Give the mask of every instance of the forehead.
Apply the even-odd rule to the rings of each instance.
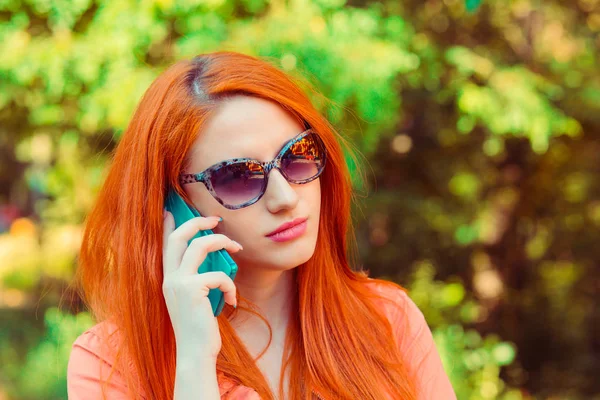
[[[203,127],[189,154],[190,163],[189,168],[192,173],[199,172],[220,161],[233,158],[252,158],[262,161],[268,161],[274,158],[277,153],[285,143],[304,130],[303,124],[294,116],[275,103],[264,99],[246,96],[236,96],[223,102]]]

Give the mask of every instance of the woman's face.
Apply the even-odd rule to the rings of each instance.
[[[276,167],[269,173],[266,191],[259,201],[249,206],[236,210],[227,209],[215,200],[202,183],[189,184],[183,186],[202,216],[219,216],[224,219],[212,231],[225,235],[241,244],[244,250],[231,255],[242,269],[254,267],[281,271],[293,268],[307,261],[313,255],[318,233],[321,197],[319,178],[305,184],[290,184]],[[273,160],[284,144],[306,129],[301,123],[275,103],[260,98],[245,96],[236,96],[223,102],[218,110],[203,127],[201,133],[190,151],[190,166],[186,173],[198,173],[218,162],[233,158],[252,158],[264,162]],[[266,236],[284,223],[298,218],[307,218],[305,233],[291,240],[278,242]]]

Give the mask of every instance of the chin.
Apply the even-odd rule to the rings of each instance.
[[[283,245],[276,249],[271,249],[268,255],[268,259],[264,260],[264,265],[268,265],[272,268],[280,270],[285,270],[292,269],[308,261],[313,256],[315,248],[316,238],[303,237],[289,242],[277,243],[274,244]]]

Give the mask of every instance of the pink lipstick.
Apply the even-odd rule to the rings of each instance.
[[[266,235],[270,239],[277,242],[283,242],[287,241],[292,240],[302,235],[306,231],[307,227],[307,218],[298,218],[290,222],[282,224],[279,228],[272,232]]]

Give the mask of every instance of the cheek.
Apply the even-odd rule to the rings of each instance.
[[[319,208],[320,210],[321,200],[321,188],[320,179],[317,185],[315,185],[315,203],[316,201],[315,207]]]
[[[307,185],[306,190],[303,194],[304,199],[305,199],[310,210],[308,211],[313,215],[318,215],[321,205],[321,188],[320,179],[318,179]]]
[[[228,210],[221,206],[203,186],[199,186],[192,189],[184,189],[193,202],[195,207],[199,211],[200,215],[206,217],[215,216],[219,216],[225,218],[225,214]],[[194,186],[193,184],[188,186]],[[197,185],[202,185],[200,184],[194,184]]]
[[[217,225],[212,231],[216,233],[222,234],[233,240],[240,242],[244,247],[244,255],[248,256],[255,251],[257,251],[270,243],[264,234],[268,228],[262,221],[274,218],[266,210],[262,209],[260,202],[252,206],[239,210],[228,210],[217,204],[216,215],[221,216],[224,220]],[[313,228],[315,235],[318,228],[320,215],[321,201],[321,191],[319,179],[307,184],[296,187],[301,200],[296,211],[307,214],[315,223]],[[238,257],[243,256],[239,253]]]
[[[218,224],[213,231],[224,235],[230,239],[242,244],[244,250],[231,255],[237,263],[253,262],[259,260],[263,260],[266,254],[264,250],[267,238],[262,237],[264,227],[255,221],[260,221],[259,217],[250,219],[242,218],[232,215],[227,216],[223,216],[224,220]]]
[[[312,201],[310,205],[311,209],[311,213],[313,217],[316,221],[317,222],[316,226],[316,230],[318,231],[320,223],[321,203],[321,193],[320,182],[315,188],[313,192]]]
[[[260,216],[251,207],[241,210],[228,210],[221,207],[221,213],[219,214],[223,219],[213,231],[216,233],[224,234],[231,239],[237,241],[243,245],[245,250],[253,246],[253,243],[257,242],[258,237],[262,235],[261,226],[257,221],[261,220]]]

